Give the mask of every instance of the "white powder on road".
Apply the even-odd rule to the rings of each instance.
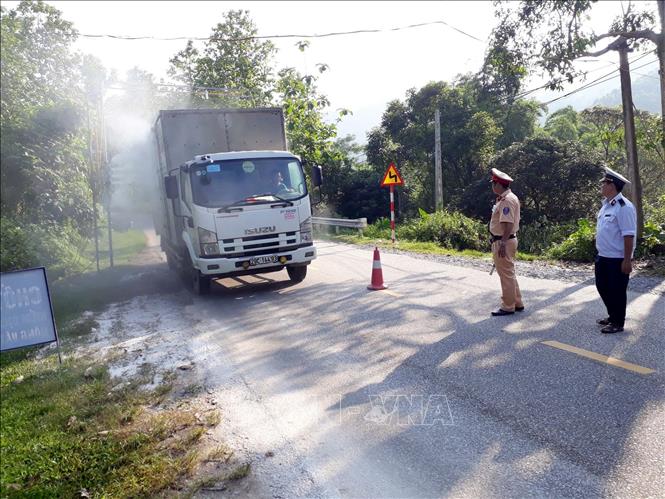
[[[178,368],[192,367],[192,359],[188,344],[193,322],[183,314],[183,305],[176,295],[136,297],[129,301],[112,305],[97,317],[99,327],[87,343],[78,349],[76,355],[89,356],[97,361],[107,362],[111,378],[126,381],[139,374],[148,370],[153,373],[153,381],[144,388],[153,389],[166,374]]]

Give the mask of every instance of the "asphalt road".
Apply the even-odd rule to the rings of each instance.
[[[436,497],[608,497],[663,497],[665,489],[665,295],[629,293],[627,332],[603,336],[594,322],[605,313],[592,281],[577,283],[519,277],[526,310],[513,316],[493,318],[489,313],[499,306],[499,278],[486,272],[395,254],[381,254],[383,274],[389,290],[368,292],[372,263],[372,251],[328,242],[318,242],[319,254],[303,283],[291,286],[285,272],[223,280],[208,297],[195,297],[185,312],[194,322],[190,345],[206,374],[206,387],[218,397],[225,416],[220,431],[235,440],[253,460],[253,476],[244,492],[251,496]]]

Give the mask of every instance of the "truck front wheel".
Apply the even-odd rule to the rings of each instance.
[[[192,275],[192,290],[194,294],[201,295],[205,295],[210,293],[211,285],[211,279],[208,277],[201,274],[198,269],[191,269]]]
[[[287,266],[287,272],[289,277],[292,282],[297,283],[301,282],[305,279],[307,272],[307,266]]]
[[[197,295],[205,295],[210,293],[211,283],[211,279],[201,273],[198,269],[194,268],[188,253],[186,252],[184,262],[185,266],[183,269],[183,276],[187,285],[192,292]]]

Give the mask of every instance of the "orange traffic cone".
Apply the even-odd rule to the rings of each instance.
[[[387,289],[387,286],[384,285],[383,280],[382,271],[379,252],[378,247],[375,247],[373,259],[372,273],[371,280],[371,284],[367,288],[370,290],[380,290]]]

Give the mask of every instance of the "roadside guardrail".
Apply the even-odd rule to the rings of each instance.
[[[363,229],[367,228],[367,218],[351,219],[330,218],[318,217],[312,217],[312,223],[315,225],[321,225],[334,226],[336,233],[339,233],[339,227],[356,228],[359,232],[362,236]]]

